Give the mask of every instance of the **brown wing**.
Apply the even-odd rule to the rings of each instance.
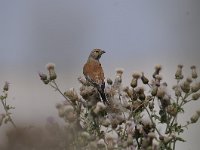
[[[99,85],[103,84],[104,82],[104,74],[101,64],[97,61],[88,61],[84,66],[83,70],[83,74],[86,75],[84,76],[93,82]]]

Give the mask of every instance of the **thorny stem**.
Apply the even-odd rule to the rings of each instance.
[[[154,121],[153,120],[148,109],[144,106],[145,109],[153,125],[154,126],[155,126],[155,129],[160,136],[161,136],[161,134],[155,125]]]
[[[7,108],[6,107],[6,98],[5,100],[5,104],[2,99],[1,102],[3,106],[7,116],[9,117],[9,120],[14,127],[17,128],[17,127],[11,117],[9,113]]]
[[[52,87],[62,95],[69,103],[73,106],[71,102],[63,93],[59,88],[56,82],[55,81],[54,79],[52,82],[54,85],[50,84],[51,88]]]
[[[185,104],[188,102],[192,101],[191,100],[185,101],[186,99],[191,93],[186,93],[184,97],[181,96],[182,100],[180,104],[178,103],[179,97],[177,97],[177,105],[180,105],[178,107],[180,108]],[[170,129],[173,125],[175,120],[177,119],[178,113],[177,111],[177,113],[174,117],[172,121],[168,127],[168,131],[170,131]],[[171,149],[175,150],[176,140],[174,140],[173,143],[173,148]],[[185,125],[187,128],[188,125],[189,124]],[[183,125],[182,127],[184,127]]]
[[[165,131],[165,133],[167,133],[170,125],[170,122],[172,118],[171,116],[169,117],[168,115],[168,120],[167,125]]]
[[[186,93],[184,97],[181,97],[182,99],[181,103],[179,105],[177,100],[177,106],[178,104],[180,108],[185,104],[190,101],[192,100],[190,100],[186,102],[185,103],[186,98],[192,93]],[[175,120],[176,120],[178,114],[177,112],[176,117],[175,115],[171,123],[170,124],[168,131],[173,125]]]

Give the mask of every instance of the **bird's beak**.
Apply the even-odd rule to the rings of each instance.
[[[106,53],[103,49],[101,52],[102,54]]]

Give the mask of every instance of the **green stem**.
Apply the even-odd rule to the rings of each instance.
[[[172,119],[171,115],[169,118],[168,116],[168,120],[167,125],[165,131],[165,133],[167,133],[169,129],[171,119]]]
[[[173,150],[175,150],[176,140],[174,140],[173,143]]]

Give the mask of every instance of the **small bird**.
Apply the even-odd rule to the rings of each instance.
[[[103,69],[99,60],[101,57],[101,56],[106,52],[100,49],[93,49],[90,54],[86,63],[83,68],[83,73],[87,81],[93,86],[97,89],[104,103],[108,103],[104,90],[105,88],[105,81],[104,83],[105,76],[104,78],[104,73]]]

